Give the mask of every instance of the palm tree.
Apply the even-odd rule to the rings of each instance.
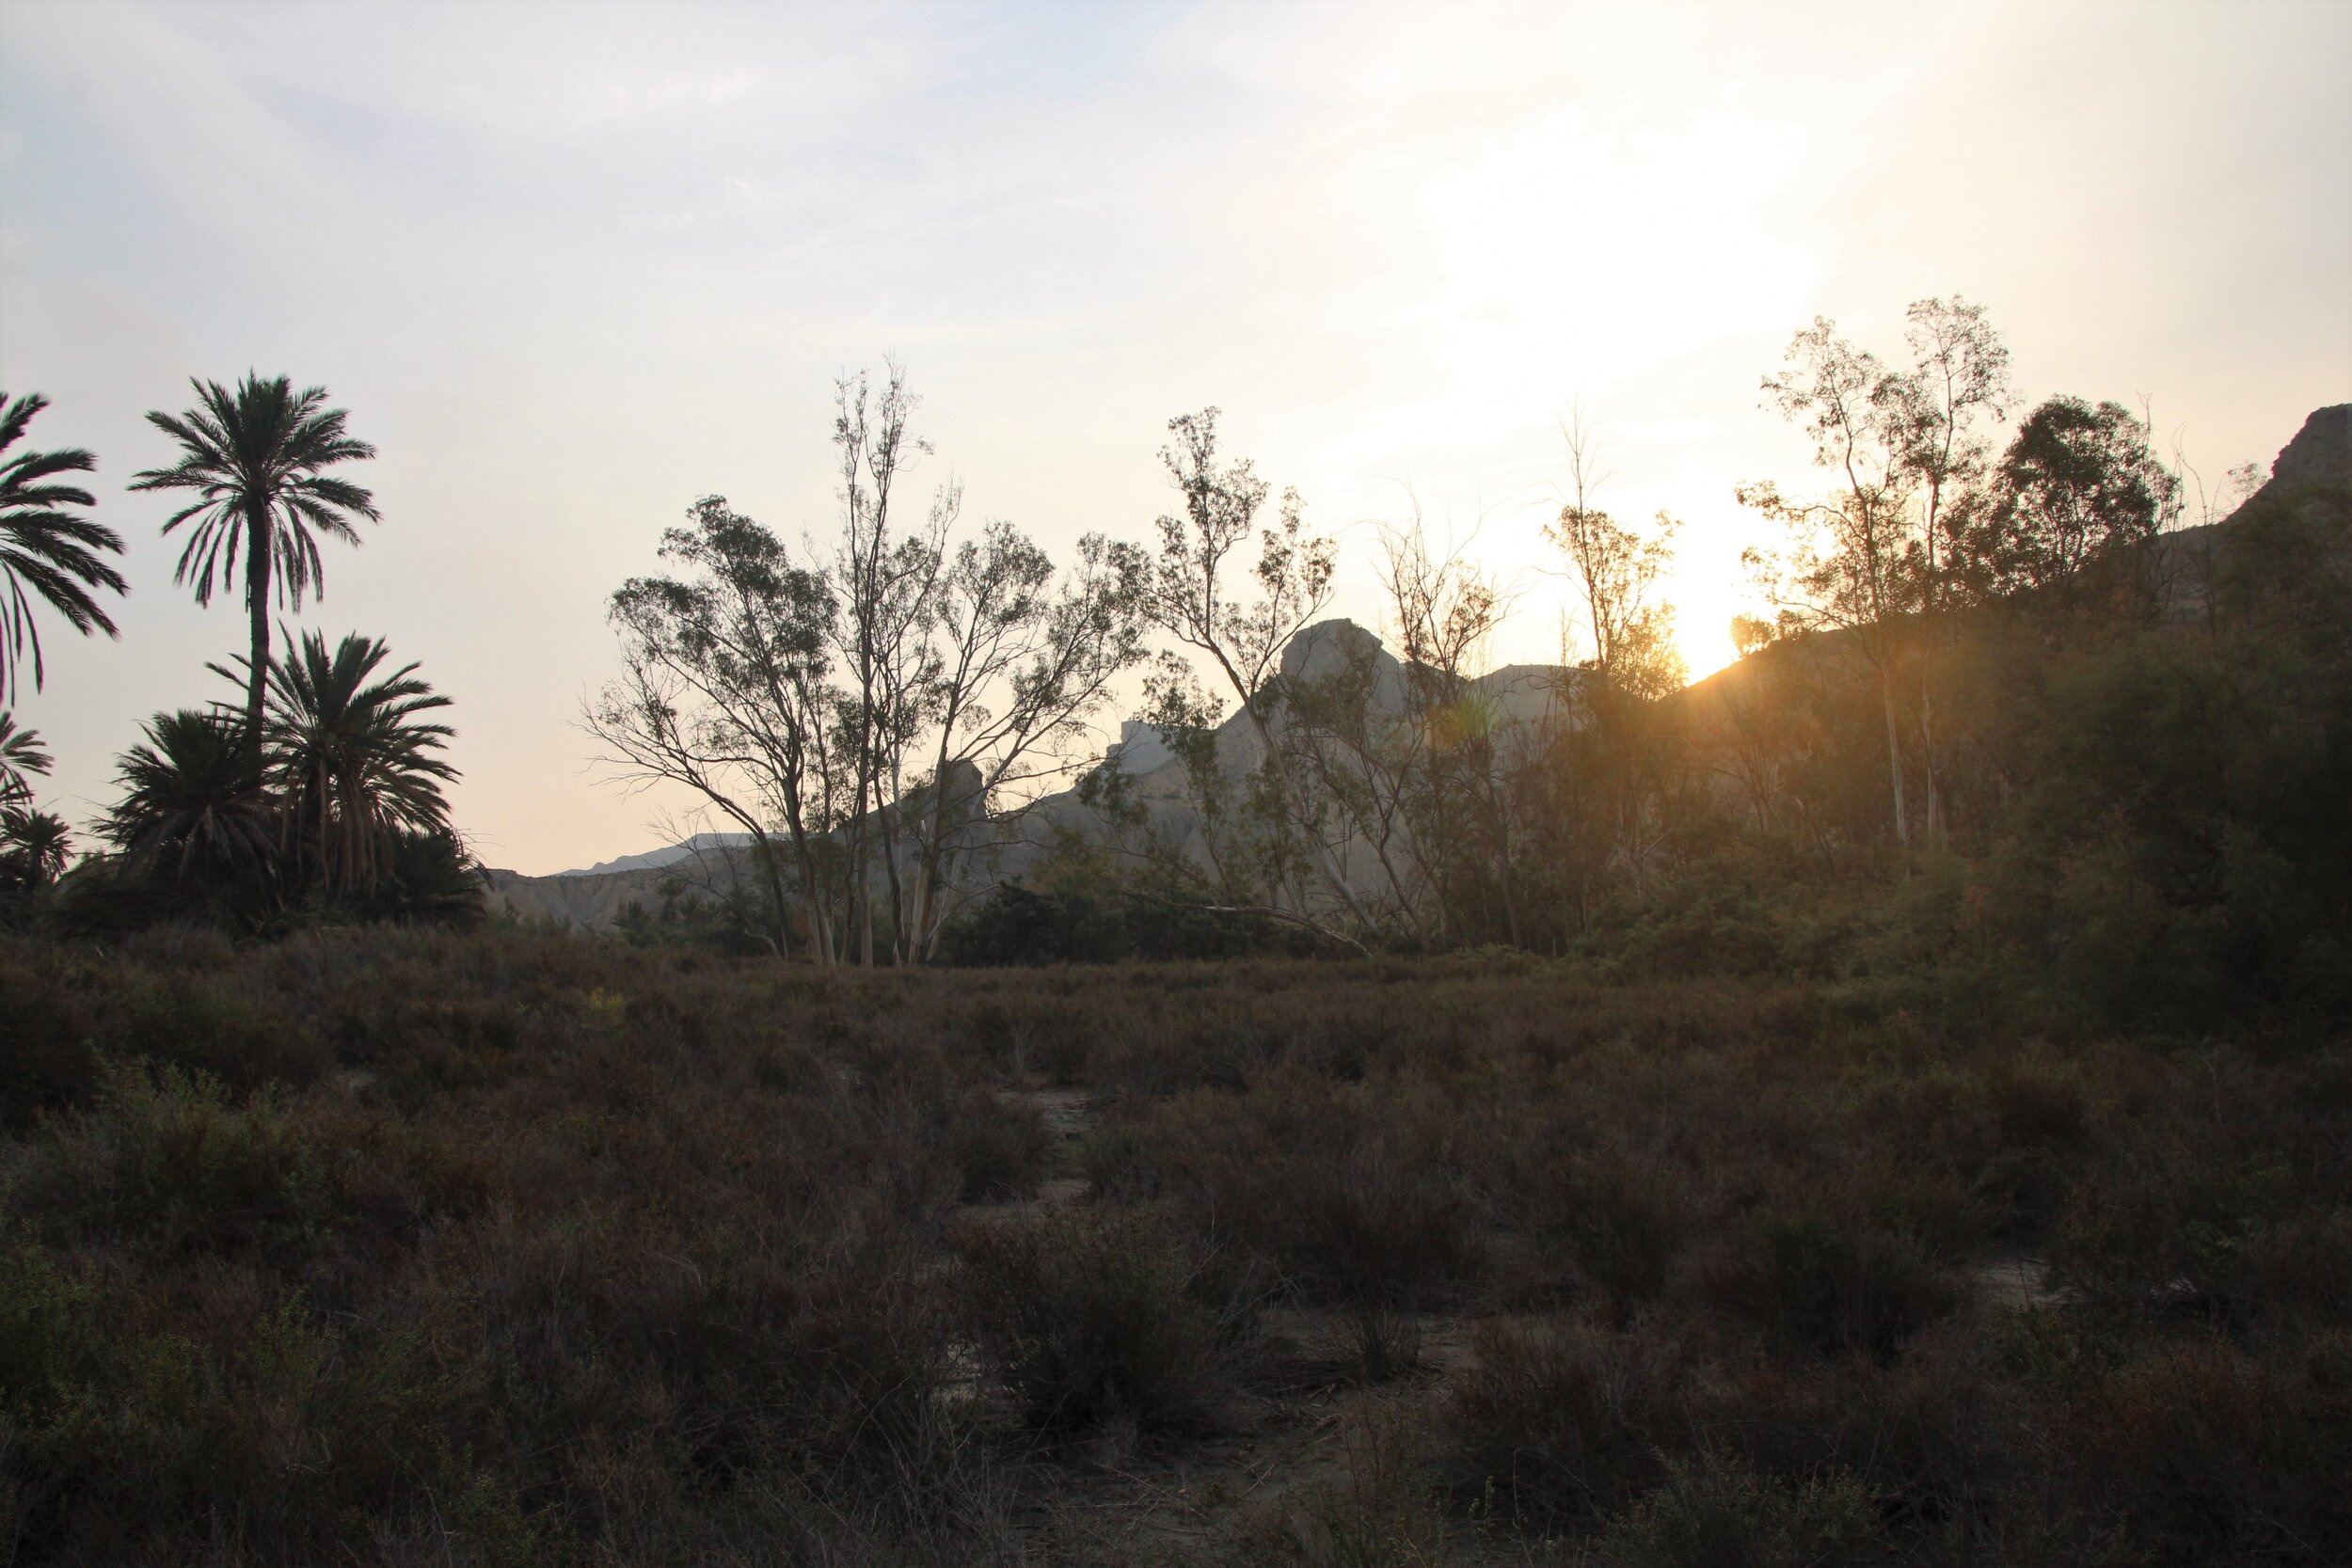
[[[33,596],[44,600],[84,636],[95,628],[117,636],[117,627],[89,592],[95,587],[126,594],[126,579],[100,557],[123,552],[122,539],[111,529],[64,509],[95,505],[94,497],[77,486],[52,482],[60,474],[94,471],[96,459],[85,449],[25,451],[0,461],[0,699],[15,694],[18,660],[28,642],[32,653],[35,689],[40,689],[44,675],[41,644],[31,612]],[[11,400],[0,391],[0,455],[24,436],[32,417],[49,405],[46,398],[37,393]]]
[[[271,769],[302,856],[326,893],[350,893],[373,886],[400,834],[447,832],[448,804],[439,784],[457,776],[453,766],[436,754],[454,730],[419,716],[452,705],[415,673],[416,662],[382,674],[389,655],[384,641],[347,634],[330,653],[322,634],[310,632],[269,670]]]
[[[192,872],[266,876],[275,842],[275,813],[242,732],[230,713],[184,709],[156,716],[146,728],[146,741],[119,758],[118,777],[126,793],[100,829],[135,866],[157,867],[169,861],[171,873],[182,878]]]
[[[11,713],[0,709],[0,805],[15,803],[31,798],[30,776],[46,774],[52,767],[52,758],[42,750],[39,731],[16,728]]]
[[[0,809],[0,888],[44,888],[54,883],[65,869],[71,842],[70,827],[57,816],[21,805]]]
[[[181,459],[169,467],[140,472],[132,490],[189,489],[199,497],[163,524],[165,534],[192,520],[196,525],[175,569],[175,583],[193,582],[199,606],[234,578],[242,551],[250,632],[245,736],[248,753],[259,758],[270,643],[272,588],[299,611],[305,593],[324,582],[317,533],[359,544],[353,518],[379,519],[371,492],[321,471],[339,463],[373,457],[374,448],[345,434],[345,411],[326,407],[327,391],[315,386],[295,393],[285,376],[264,381],[250,372],[232,393],[215,383],[192,379],[200,405],[178,417],[151,410],[148,420],[182,444]]]

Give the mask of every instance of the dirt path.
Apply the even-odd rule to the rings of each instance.
[[[1085,1198],[1089,1189],[1080,1163],[1083,1143],[1095,1122],[1093,1097],[1085,1091],[1069,1087],[1011,1090],[1008,1098],[1037,1109],[1055,1143],[1054,1172],[1040,1182],[1035,1202],[1047,1207],[1064,1207]]]

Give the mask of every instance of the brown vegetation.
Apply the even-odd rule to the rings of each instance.
[[[22,1562],[2320,1562],[2352,1554],[2352,1061],[2340,1040],[2169,1048],[2105,1036],[2029,1043],[1810,981],[1626,979],[1521,958],[866,974],[512,933],[318,932],[258,949],[166,927],[108,953],[22,940],[0,948],[0,1557]],[[1048,1092],[1090,1107],[1084,1141],[1058,1152],[1039,1106]]]

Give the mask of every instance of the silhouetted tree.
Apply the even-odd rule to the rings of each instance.
[[[36,890],[51,886],[64,871],[71,848],[71,832],[63,818],[24,805],[0,807],[0,889]]]
[[[1946,629],[1939,621],[1964,567],[1963,537],[1971,517],[1984,511],[1987,442],[1978,426],[1983,419],[2004,420],[2015,396],[2009,379],[2009,352],[1986,317],[1984,307],[1953,297],[1915,301],[1907,311],[1907,338],[1915,366],[1899,389],[1904,464],[1915,480],[1920,497],[1918,597],[1929,639],[1941,638]],[[1918,727],[1931,842],[1943,841],[1945,814],[1932,676],[1936,662],[1932,657],[1918,659]]]
[[[1251,852],[1270,901],[1301,866],[1311,864],[1321,884],[1360,926],[1372,925],[1330,855],[1316,803],[1302,798],[1304,780],[1293,777],[1274,723],[1281,695],[1276,688],[1285,648],[1329,603],[1336,557],[1331,539],[1306,531],[1302,502],[1295,490],[1284,491],[1275,527],[1257,526],[1270,489],[1246,459],[1220,465],[1216,456],[1216,408],[1170,420],[1174,442],[1160,454],[1184,499],[1184,513],[1159,518],[1160,548],[1146,603],[1151,623],[1208,659],[1248,716],[1263,753],[1248,783],[1255,815],[1266,836]],[[1154,719],[1165,734],[1200,730],[1209,708],[1180,661],[1166,660],[1153,684]],[[1248,569],[1258,589],[1253,603],[1232,598],[1228,574],[1256,532],[1257,559]]]
[[[917,399],[907,387],[904,368],[891,360],[878,399],[864,372],[837,383],[834,436],[843,519],[830,576],[841,608],[834,632],[845,667],[838,720],[842,748],[851,766],[853,808],[847,825],[852,927],[862,963],[873,962],[876,915],[870,872],[877,853],[892,911],[903,909],[905,889],[898,833],[885,813],[905,793],[907,756],[925,724],[933,653],[922,635],[946,559],[946,537],[961,508],[961,492],[953,483],[941,487],[922,521],[903,530],[895,518],[898,482],[904,466],[931,451],[911,429]]]
[[[779,954],[789,951],[789,923],[780,848],[771,842],[771,825],[781,818],[788,835],[812,949],[823,962],[842,956],[827,900],[821,840],[852,807],[853,793],[833,730],[842,702],[831,677],[836,598],[822,570],[798,564],[774,534],[714,496],[698,500],[690,512],[691,526],[665,531],[660,557],[685,569],[680,577],[631,578],[611,599],[610,618],[621,637],[624,673],[589,705],[584,721],[626,783],[666,781],[692,789],[752,838],[752,861],[769,894],[767,939]]]
[[[1974,421],[2007,405],[2007,354],[1978,308],[1958,298],[1915,302],[1909,312],[1909,341],[1917,363],[1909,372],[1898,372],[1838,335],[1826,317],[1796,334],[1786,356],[1791,368],[1763,381],[1768,403],[1814,438],[1816,464],[1834,474],[1833,489],[1816,500],[1791,499],[1771,481],[1739,487],[1738,499],[1789,528],[1794,546],[1786,559],[1751,549],[1746,558],[1777,606],[1800,626],[1843,630],[1870,666],[1881,695],[1896,838],[1907,848],[1911,834],[1897,686],[1911,618],[1940,606],[1954,527],[1971,510],[1961,499],[1982,462]],[[1938,819],[1931,763],[1931,827]],[[1931,751],[1931,729],[1921,730]]]
[[[250,372],[232,392],[213,381],[192,380],[199,405],[177,417],[151,410],[148,420],[181,444],[181,456],[173,466],[139,472],[131,490],[192,490],[199,497],[162,525],[166,535],[190,521],[196,525],[175,569],[175,583],[192,582],[201,606],[237,575],[241,554],[250,629],[245,718],[246,749],[257,756],[262,743],[264,696],[270,659],[272,592],[298,611],[306,593],[324,582],[318,534],[359,544],[353,518],[379,519],[371,492],[324,470],[342,463],[372,458],[375,449],[345,433],[346,412],[326,407],[326,389],[315,386],[296,393],[284,376],[264,380]]]
[[[49,404],[40,393],[10,399],[0,391],[0,580],[6,586],[6,603],[0,605],[0,698],[14,697],[19,661],[28,645],[32,655],[35,690],[41,687],[45,673],[39,629],[31,612],[35,598],[46,603],[82,635],[99,629],[113,637],[118,629],[89,590],[127,593],[125,578],[102,557],[123,551],[121,537],[112,530],[69,509],[96,504],[89,491],[56,481],[62,474],[95,471],[95,457],[84,449],[11,451],[26,434],[31,419]]]
[[[329,896],[364,891],[377,882],[399,835],[448,832],[448,802],[439,786],[456,777],[455,768],[438,753],[454,732],[449,725],[421,718],[452,704],[417,674],[415,661],[386,673],[390,655],[383,640],[346,634],[330,651],[323,635],[312,631],[288,646],[268,671],[268,772],[278,797],[297,865],[319,890]]]
[[[922,705],[936,735],[920,825],[914,833],[914,895],[898,913],[899,958],[903,962],[930,952],[948,909],[942,896],[950,871],[947,833],[954,825],[984,817],[992,799],[1066,767],[1067,744],[1084,735],[1086,721],[1109,699],[1111,680],[1144,657],[1142,608],[1150,568],[1141,549],[1091,533],[1080,540],[1076,565],[1057,581],[1048,554],[1008,523],[994,522],[950,551],[931,594],[920,667],[928,672]]]
[[[278,817],[260,768],[232,716],[216,710],[183,709],[156,716],[145,728],[145,740],[119,759],[118,779],[124,795],[106,816],[101,831],[123,854],[134,871],[170,878],[263,882],[271,879],[278,837]]]
[[[0,710],[0,804],[13,804],[31,798],[30,777],[48,774],[54,759],[42,749],[39,731],[17,728],[11,714]]]
[[[2145,610],[2155,590],[2153,540],[2180,515],[2181,484],[2152,448],[2148,427],[2126,408],[2109,401],[2094,406],[2078,398],[2058,395],[2027,414],[1999,464],[1991,513],[1966,540],[1971,566],[1981,583],[1994,594],[2043,593],[2061,608],[2074,608],[2091,590],[2093,577],[2112,607]]]

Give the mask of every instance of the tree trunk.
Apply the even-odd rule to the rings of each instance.
[[[1907,851],[1910,846],[1905,799],[1904,779],[1900,754],[1899,728],[1890,678],[1882,675],[1882,695],[1888,745],[1895,829],[1899,843]]]
[[[265,502],[248,506],[246,516],[246,589],[250,625],[248,686],[246,708],[245,746],[252,765],[258,769],[262,759],[262,716],[270,651],[270,596],[273,561],[273,514]]]
[[[1927,840],[1931,849],[1942,847],[1947,833],[1934,744],[1931,686],[1928,673],[1923,670],[1921,676],[1921,705],[1919,728],[1922,743],[1922,762],[1927,796]]]

